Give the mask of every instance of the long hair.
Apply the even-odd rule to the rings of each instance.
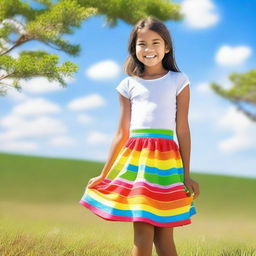
[[[139,20],[132,30],[130,36],[128,46],[128,52],[129,54],[125,62],[124,67],[124,72],[131,76],[142,76],[144,71],[144,64],[137,59],[136,54],[136,47],[137,33],[139,29],[146,28],[151,30],[159,34],[165,42],[165,46],[169,49],[169,52],[165,54],[164,58],[162,60],[163,67],[167,70],[171,70],[175,72],[181,72],[177,66],[174,55],[173,45],[170,33],[164,23],[157,19],[151,16]]]

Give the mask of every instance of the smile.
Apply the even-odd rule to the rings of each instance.
[[[157,56],[155,55],[146,55],[148,56],[144,56],[144,58],[151,59],[155,58]]]

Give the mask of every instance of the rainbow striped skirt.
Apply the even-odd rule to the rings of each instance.
[[[173,139],[173,130],[163,129],[148,129],[134,129],[130,130],[130,136],[122,148],[104,180],[100,183],[90,189],[87,187],[79,203],[91,211],[98,216],[106,220],[111,221],[145,222],[160,227],[174,227],[186,225],[191,223],[191,216],[197,213],[194,204],[193,195],[190,196],[189,191],[184,184],[184,172],[183,165],[178,145]]]

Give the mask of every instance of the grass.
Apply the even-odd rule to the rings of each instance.
[[[82,256],[87,255],[94,256],[101,255],[121,256],[131,255],[133,243],[133,230],[131,222],[114,222],[103,220],[86,209],[78,203],[83,194],[88,179],[100,173],[103,163],[65,159],[36,157],[6,154],[0,154],[1,169],[0,174],[0,256],[7,256],[53,256]],[[215,256],[256,255],[256,242],[255,233],[256,227],[255,210],[256,179],[201,174],[193,172],[191,177],[199,182],[201,193],[195,204],[198,213],[192,217],[192,224],[174,229],[176,246],[180,256],[211,255]],[[156,256],[155,249],[152,256]]]

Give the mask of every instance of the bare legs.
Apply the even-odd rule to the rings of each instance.
[[[142,222],[133,222],[134,230],[134,246],[132,252],[132,256],[152,256],[152,251],[153,243],[154,243],[158,256],[178,256],[174,242],[173,235],[173,228],[171,227],[165,228],[167,227],[160,227],[154,226],[148,223]]]
[[[173,227],[156,227],[155,225],[154,239],[154,243],[158,256],[178,256],[175,245],[173,237]]]
[[[152,251],[154,235],[154,226],[148,223],[142,222],[133,222],[134,230],[134,246],[132,252],[132,256],[150,256],[152,255]]]

